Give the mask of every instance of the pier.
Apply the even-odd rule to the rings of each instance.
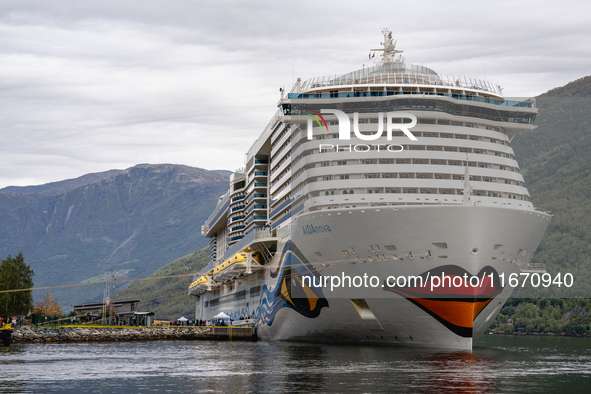
[[[64,326],[57,328],[21,328],[12,332],[12,343],[38,343],[61,342],[95,342],[128,341],[173,340],[229,340],[256,341],[256,331],[253,327],[181,326],[161,327],[97,326],[79,326],[75,327],[69,326]]]

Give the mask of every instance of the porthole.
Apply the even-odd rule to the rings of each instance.
[[[475,247],[473,249],[472,247],[471,253],[474,255],[478,255],[480,251],[479,248]]]

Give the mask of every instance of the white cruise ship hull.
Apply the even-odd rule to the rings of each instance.
[[[264,284],[260,299],[234,303],[207,309],[207,315],[212,316],[222,310],[234,317],[256,315],[259,338],[266,340],[382,344],[460,349],[470,349],[474,341],[489,327],[512,291],[511,286],[489,283],[470,297],[458,300],[456,288],[448,288],[446,294],[436,294],[427,287],[419,297],[405,289],[391,289],[384,281],[388,277],[446,274],[460,276],[464,273],[488,278],[491,273],[503,274],[506,282],[509,274],[520,272],[521,267],[529,262],[543,235],[550,219],[549,215],[535,211],[473,206],[418,206],[372,207],[307,213],[298,217],[279,231],[287,241],[280,245],[274,259],[266,268]],[[298,284],[306,274],[319,278],[324,276],[379,277],[379,286],[341,287],[317,287],[306,293]],[[246,289],[251,283],[242,284]]]

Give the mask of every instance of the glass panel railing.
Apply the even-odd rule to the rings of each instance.
[[[381,91],[369,92],[366,91],[362,92],[344,92],[323,94],[317,93],[292,93],[288,94],[288,99],[323,99],[336,98],[359,97],[370,97],[374,96],[379,97],[384,96],[407,95],[418,95],[435,96],[448,97],[459,100],[478,102],[511,107],[517,107],[532,108],[533,103],[529,102],[506,100],[498,100],[490,98],[477,96],[462,95],[442,93],[426,92],[412,92],[390,91]]]

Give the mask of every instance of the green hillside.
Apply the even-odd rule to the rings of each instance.
[[[152,277],[191,274],[187,276],[149,280],[134,283],[127,288],[119,291],[114,295],[114,300],[121,300],[138,298],[142,300],[137,310],[155,312],[155,319],[175,319],[181,316],[195,318],[195,297],[187,295],[188,288],[192,280],[192,275],[207,264],[207,247],[201,250],[171,262],[149,276]]]
[[[533,259],[532,263],[544,263],[548,272],[553,274],[571,272],[576,280],[574,286],[568,290],[553,287],[543,290],[539,289],[535,293],[530,290],[516,292],[515,296],[576,297],[591,297],[591,110],[591,75],[570,83],[563,87],[554,89],[538,97],[539,114],[536,120],[538,128],[532,132],[516,136],[512,144],[534,204],[539,211],[551,211],[553,216],[552,221]]]

